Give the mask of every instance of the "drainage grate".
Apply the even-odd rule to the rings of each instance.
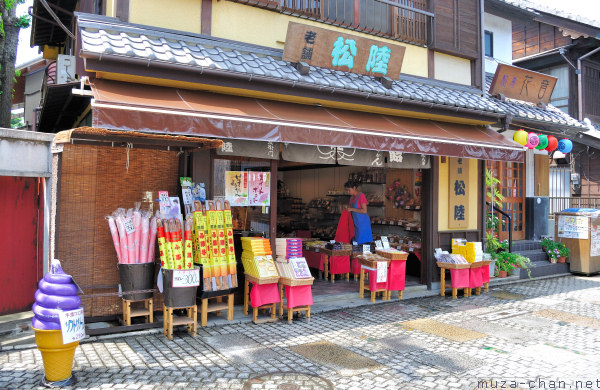
[[[280,372],[261,375],[250,379],[244,385],[243,390],[277,389],[280,390],[298,390],[302,389],[311,390],[334,390],[332,383],[325,379],[316,375],[292,372]]]

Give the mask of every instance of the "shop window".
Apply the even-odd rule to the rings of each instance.
[[[486,30],[484,33],[485,45],[485,56],[488,57],[493,58],[493,33],[489,31]]]

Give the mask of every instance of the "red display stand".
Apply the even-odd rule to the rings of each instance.
[[[280,301],[280,296],[278,292],[278,285],[279,277],[263,278],[258,278],[248,274],[245,274],[244,293],[244,315],[248,315],[249,300],[253,310],[253,323],[259,323],[258,318],[257,319],[259,309],[270,309],[270,319],[266,321],[264,320],[259,322],[276,321],[276,306]],[[252,289],[250,292],[250,283],[252,283]]]
[[[398,295],[399,299],[403,299],[403,291],[405,288],[406,261],[407,260],[391,260],[388,270],[388,284],[387,288],[388,292],[388,299],[391,299],[391,295],[392,291],[398,291]]]
[[[465,288],[464,295],[469,296],[470,289],[469,286],[469,280],[470,264],[457,264],[438,262],[436,263],[440,269],[440,295],[445,297],[445,273],[446,269],[449,269],[451,274],[452,298],[457,299],[457,288]]]
[[[280,301],[279,306],[279,313],[282,318],[284,309],[283,304],[283,296],[284,288],[285,286],[286,308],[288,311],[288,322],[292,322],[293,312],[305,312],[307,321],[310,321],[310,310],[313,303],[312,292],[312,284],[315,278],[305,279],[289,279],[281,277],[278,284]]]

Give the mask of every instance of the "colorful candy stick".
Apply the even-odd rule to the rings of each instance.
[[[141,223],[142,219],[140,211],[136,210],[133,214],[133,222],[135,230],[134,235],[134,245],[135,263],[140,263],[140,257],[142,229]]]
[[[116,224],[114,218],[110,216],[107,217],[107,218],[112,238],[115,249],[117,254],[118,262],[120,263],[122,262],[121,253],[120,241],[118,232]]]
[[[120,216],[116,218],[116,223],[119,234],[120,245],[121,251],[121,260],[123,264],[129,264],[129,252],[126,232],[123,217]]]
[[[150,220],[149,229],[149,234],[147,256],[145,260],[144,261],[149,263],[154,262],[154,253],[155,243],[157,232],[157,219],[158,218],[154,217]]]

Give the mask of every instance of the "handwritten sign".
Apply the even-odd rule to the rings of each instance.
[[[248,172],[248,206],[261,206],[265,207],[270,205],[270,172],[254,172],[250,171],[252,172]]]
[[[583,239],[588,239],[588,235],[589,227],[588,222],[589,220],[587,216],[574,216],[560,215],[558,221],[558,237],[564,238]]]
[[[83,308],[67,311],[59,311],[59,317],[62,335],[63,344],[67,344],[81,340],[85,337],[85,333],[84,312]]]
[[[377,264],[377,283],[387,282],[387,262],[383,261],[378,261]]]
[[[241,171],[225,171],[225,199],[229,201],[231,206],[248,206],[248,173]]]
[[[124,221],[124,223],[126,234],[131,234],[135,232],[135,229],[132,218],[125,218]]]
[[[387,236],[382,236],[381,238],[382,244],[384,249],[388,249],[390,248],[389,241]]]
[[[370,246],[369,244],[365,244],[364,246],[363,244],[363,253],[371,253],[370,250]]]
[[[169,198],[168,191],[160,191],[158,192],[159,196],[159,201],[161,206],[170,206],[170,202]]]
[[[530,102],[537,104],[542,103],[548,105],[558,78],[544,74],[504,64],[498,64],[493,80],[490,87],[490,94],[495,95],[502,94],[506,97]]]
[[[376,240],[375,243],[376,249],[383,249],[383,245],[381,240]]]
[[[468,224],[469,200],[469,190],[468,186],[469,180],[469,163],[468,159],[449,157],[449,179],[448,228],[466,228]]]
[[[191,205],[193,201],[191,188],[183,188],[182,191],[183,203],[186,205]]]
[[[175,288],[190,287],[199,286],[199,269],[193,269],[189,270],[174,270],[173,275],[172,286]]]
[[[296,62],[304,62],[313,66],[328,68],[349,72],[379,77],[384,76],[398,80],[406,48],[400,45],[361,37],[340,32],[294,22],[289,22],[283,56],[283,61]]]

